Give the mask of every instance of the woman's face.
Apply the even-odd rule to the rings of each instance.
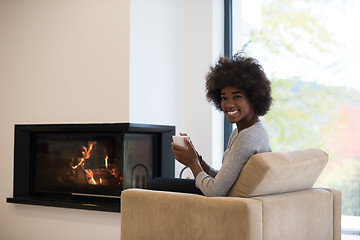
[[[250,126],[254,123],[253,120],[258,118],[254,113],[253,107],[249,100],[243,91],[239,89],[229,86],[226,87],[222,88],[221,93],[221,108],[230,123],[236,123],[239,130],[243,129]]]

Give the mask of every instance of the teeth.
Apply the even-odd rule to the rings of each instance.
[[[237,111],[230,111],[232,112],[228,112],[228,114],[232,115],[237,113]]]

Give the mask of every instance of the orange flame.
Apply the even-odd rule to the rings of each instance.
[[[97,144],[97,141],[89,141],[87,147],[83,146],[82,147],[82,157],[79,157],[75,160],[73,157],[70,163],[70,166],[73,171],[74,175],[75,173],[76,175],[75,170],[80,169],[84,172],[86,176],[86,180],[88,184],[95,185],[102,184],[106,184],[107,181],[103,179],[99,177],[100,178],[94,177],[99,175],[99,171],[103,171],[99,169],[85,169],[85,162],[91,157],[91,153],[95,144]],[[119,171],[116,170],[116,167],[109,163],[109,156],[107,153],[104,159],[104,165],[109,174],[120,180],[120,182],[122,181],[122,177],[120,175]]]
[[[109,158],[107,154],[104,160],[106,169],[108,169],[108,158]]]
[[[94,141],[89,141],[88,143],[88,147],[87,149],[84,145],[83,147],[83,151],[82,152],[83,156],[85,159],[86,160],[90,158],[92,149],[93,149],[93,146],[98,142]]]
[[[70,164],[71,168],[74,170],[76,170],[79,166],[83,166],[83,164],[85,161],[85,159],[83,158],[78,158],[78,160],[80,160],[78,164],[74,165]],[[75,161],[72,157],[72,163],[76,162]]]
[[[96,185],[97,185],[97,183],[94,178],[93,173],[93,171],[89,169],[85,169],[85,171],[87,175],[87,179],[89,184]]]

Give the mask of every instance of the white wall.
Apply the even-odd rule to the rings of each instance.
[[[65,0],[61,1],[47,0],[0,0],[0,173],[0,239],[120,239],[120,214],[48,207],[22,205],[6,203],[6,197],[12,197],[13,159],[13,127],[15,123],[135,122],[176,125],[178,131],[188,131],[199,150],[210,163],[213,155],[220,154],[211,146],[222,140],[213,136],[221,136],[221,128],[212,129],[212,126],[221,126],[211,106],[205,101],[204,78],[209,66],[222,52],[222,24],[213,24],[222,20],[222,0],[150,0]],[[182,167],[177,164],[177,172]]]
[[[130,118],[131,122],[144,122],[160,124],[166,124],[183,123],[184,116],[181,114],[184,106],[183,102],[178,100],[182,97],[183,85],[183,71],[184,45],[183,41],[184,29],[184,0],[174,0],[170,1],[166,0],[131,0],[130,43]]]
[[[223,1],[219,0],[171,0],[132,0],[131,4],[130,65],[130,122],[143,122],[175,125],[177,134],[185,131],[191,138],[197,149],[209,163],[213,163],[213,155],[217,162],[216,167],[221,161],[223,136],[221,127],[222,119],[220,113],[213,113],[214,109],[205,99],[205,76],[210,66],[223,52]],[[183,167],[176,162],[176,177]],[[184,176],[191,176],[190,171],[186,171]]]

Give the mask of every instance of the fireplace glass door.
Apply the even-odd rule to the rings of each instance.
[[[146,188],[149,180],[153,178],[153,172],[156,168],[156,166],[153,166],[155,162],[153,160],[155,152],[153,151],[155,142],[155,136],[152,134],[130,133],[126,133],[124,143],[124,165],[125,183],[125,189],[130,188]]]
[[[33,188],[36,193],[54,193],[91,194],[115,196],[120,196],[120,193],[123,188],[123,165],[122,156],[123,152],[122,147],[121,135],[97,134],[65,134],[59,133],[51,134],[47,133],[45,134],[36,134],[34,143],[36,144],[34,155],[35,162],[34,167],[34,178]]]

